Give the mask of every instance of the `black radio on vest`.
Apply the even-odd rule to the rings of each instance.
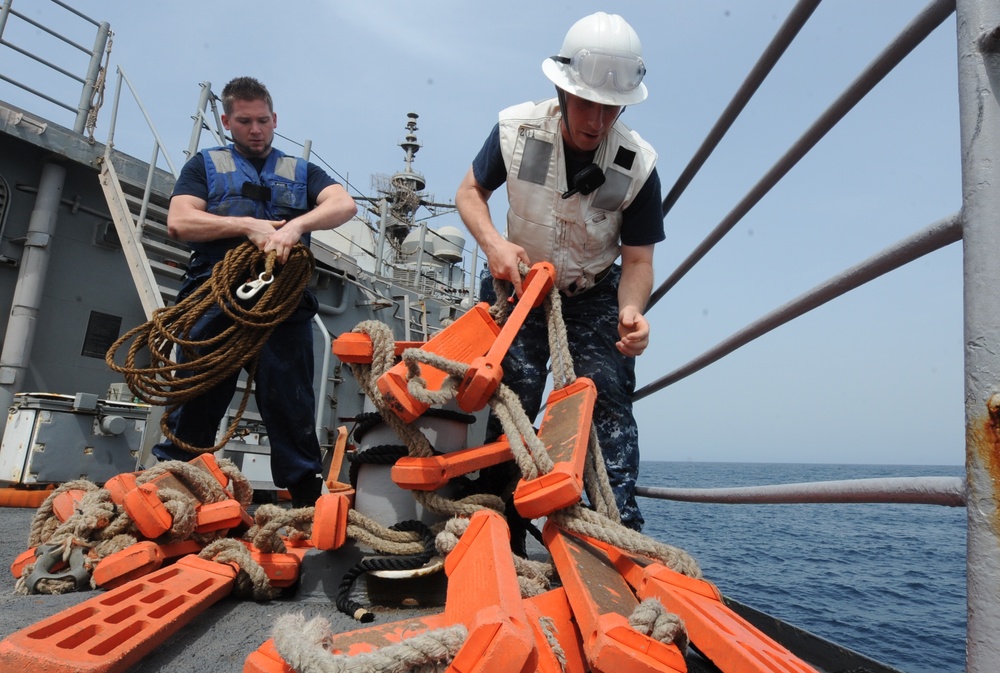
[[[563,193],[562,198],[566,199],[577,193],[584,195],[591,193],[604,184],[606,178],[603,172],[599,166],[595,164],[590,164],[579,171],[574,177],[573,181],[574,187]]]

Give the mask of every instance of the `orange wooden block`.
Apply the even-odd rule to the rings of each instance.
[[[158,545],[164,556],[165,562],[170,561],[174,559],[192,554],[197,554],[202,550],[203,545],[192,539],[177,541]]]
[[[584,486],[583,475],[590,435],[593,409],[597,394],[596,387],[590,379],[580,376],[571,384],[551,393],[547,401],[545,414],[539,429],[538,435],[554,464],[551,471],[529,481],[521,480],[516,487],[513,499],[516,508],[521,515],[529,519],[539,518],[575,504],[581,500]]]
[[[103,558],[94,569],[93,580],[97,586],[107,589],[113,588],[148,574],[160,568],[165,558],[164,553],[156,543],[149,541],[140,541],[127,548]]]
[[[273,639],[268,639],[255,651],[250,654],[244,662],[243,673],[296,673],[283,659],[278,652],[275,646]]]
[[[602,543],[610,559],[641,598],[656,598],[664,607],[682,618],[691,640],[702,654],[722,670],[752,673],[817,673],[815,669],[745,620],[725,604],[718,589],[709,582],[680,574],[659,563],[640,560],[613,546]]]
[[[371,364],[374,356],[374,351],[370,336],[359,332],[346,332],[337,337],[332,344],[332,353],[344,363]],[[408,348],[421,348],[425,342],[419,341],[396,341],[394,345],[394,353],[396,357],[401,356],[402,352]]]
[[[17,556],[11,566],[11,571],[15,579],[20,579],[26,566],[34,563],[36,556],[36,547],[32,547]]]
[[[453,478],[510,460],[512,456],[508,442],[504,440],[478,447],[460,450],[444,454],[425,457],[403,457],[397,460],[391,469],[391,478],[396,485],[402,488],[412,490],[436,490],[444,486]]]
[[[299,555],[292,553],[264,553],[250,545],[251,558],[262,567],[272,587],[284,588],[291,586],[298,580],[301,561]]]
[[[109,493],[112,501],[117,505],[122,506],[126,495],[137,488],[137,475],[134,473],[122,473],[113,477],[104,483],[104,487]]]
[[[220,502],[204,504],[197,507],[196,516],[196,525],[195,532],[200,533],[205,533],[234,528],[242,522],[243,509],[239,502],[231,499],[227,499]]]
[[[86,495],[86,491],[79,489],[70,489],[72,490],[63,491],[54,497],[51,502],[53,513],[59,521],[64,522],[74,515],[82,499]]]
[[[0,671],[35,671],[47,673],[123,673],[215,602],[231,593],[237,572],[235,567],[189,556],[175,564],[96,596],[10,635],[0,643]]]
[[[534,635],[529,625],[521,598],[510,547],[509,530],[502,516],[494,511],[480,510],[471,517],[468,528],[445,561],[445,570],[448,576],[447,596],[444,614],[449,623],[464,623],[468,629],[468,637],[452,663],[455,671],[511,673],[535,671],[538,658]]]
[[[316,548],[325,551],[339,549],[346,541],[348,518],[353,490],[348,493],[327,493],[320,496],[317,501],[315,507],[312,531],[312,541]]]
[[[489,314],[487,304],[479,303],[424,344],[421,349],[447,359],[468,364],[488,351],[500,330]],[[430,406],[413,398],[408,392],[407,365],[400,361],[378,379],[377,385],[390,409],[406,422],[410,423],[422,414]],[[433,367],[419,365],[420,375],[426,382],[428,390],[439,390],[448,375]]]
[[[563,531],[550,520],[546,524],[542,534],[545,544],[551,554],[582,637],[586,661],[590,669],[603,672],[662,673],[674,671],[684,673],[687,669],[684,657],[676,646],[664,644],[637,631],[630,626],[628,620],[639,603],[628,584],[603,551]]]
[[[143,536],[149,539],[158,538],[169,530],[173,521],[172,517],[157,494],[157,487],[151,483],[147,483],[140,486],[125,495],[123,507]]]

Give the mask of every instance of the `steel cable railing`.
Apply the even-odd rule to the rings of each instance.
[[[730,102],[678,178],[664,200],[662,208],[665,217],[727,132],[752,97],[819,4],[821,0],[800,0],[786,19],[734,95]]]
[[[723,238],[827,133],[899,63],[955,10],[955,0],[935,0],[922,11],[865,69],[778,161],[716,227],[651,295],[647,307],[647,312]]]
[[[933,251],[960,240],[962,236],[961,216],[957,213],[932,224],[913,235],[885,249],[857,265],[844,271],[757,320],[684,365],[637,390],[633,395],[633,400],[639,400],[704,368],[762,335],[878,277]]]

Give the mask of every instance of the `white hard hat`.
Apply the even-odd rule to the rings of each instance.
[[[557,87],[569,93],[588,100],[606,105],[623,106],[642,102],[648,95],[646,86],[642,83],[645,67],[641,57],[641,44],[636,32],[621,16],[598,12],[578,20],[568,31],[559,54],[545,59],[542,65],[543,72]]]

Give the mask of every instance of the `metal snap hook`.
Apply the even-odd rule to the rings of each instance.
[[[273,282],[274,276],[266,271],[260,274],[257,279],[249,281],[241,286],[236,293],[238,298],[243,299],[250,299],[257,295],[263,288]]]

